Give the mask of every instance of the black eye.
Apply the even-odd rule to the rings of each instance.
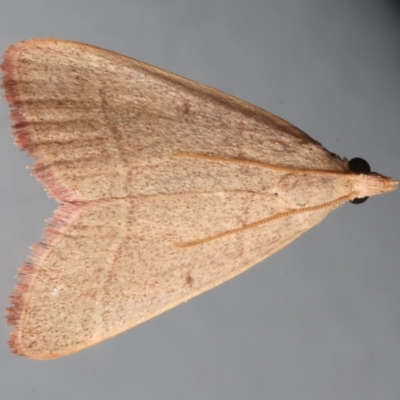
[[[355,173],[366,174],[370,173],[371,171],[369,164],[363,159],[361,158],[354,158],[349,161],[349,167],[351,171]],[[365,198],[356,198],[351,201],[349,201],[353,204],[360,204],[364,202],[369,198],[367,197],[363,197]]]
[[[368,198],[368,196],[366,197],[360,198],[356,198],[350,201],[353,204],[360,204],[365,202]]]
[[[354,158],[349,161],[349,167],[352,172],[356,173],[367,174],[371,172],[371,170],[369,164],[364,159],[360,158]]]

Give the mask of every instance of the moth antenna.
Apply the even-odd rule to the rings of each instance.
[[[181,248],[186,248],[195,246],[210,242],[216,240],[220,239],[220,238],[238,233],[264,225],[274,220],[281,218],[285,218],[292,215],[308,212],[315,211],[328,207],[334,206],[351,200],[354,198],[354,194],[350,194],[328,202],[318,205],[288,211],[271,216],[240,227],[229,230],[210,236],[195,241],[179,243],[175,243],[175,246]]]
[[[350,174],[354,174],[352,171],[346,172],[331,171],[327,170],[309,169],[292,168],[290,167],[274,165],[256,161],[224,157],[216,156],[212,156],[194,153],[177,153],[172,156],[175,158],[191,158],[203,160],[207,160],[217,162],[225,162],[245,165],[263,168],[276,171],[287,172],[294,174],[322,175],[329,176],[341,176]]]

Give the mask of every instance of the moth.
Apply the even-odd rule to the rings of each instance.
[[[36,359],[50,359],[74,353],[122,332],[230,279],[284,247],[323,219],[333,210],[345,202],[360,203],[370,196],[395,190],[398,181],[371,172],[367,163],[361,159],[348,160],[338,157],[299,129],[275,115],[224,93],[141,62],[90,45],[53,39],[42,39],[21,42],[6,49],[2,66],[5,97],[10,106],[16,144],[34,158],[33,173],[44,185],[49,195],[62,203],[49,222],[43,237],[33,248],[28,260],[20,269],[18,283],[10,300],[12,305],[8,310],[8,323],[14,326],[8,345],[14,353]]]

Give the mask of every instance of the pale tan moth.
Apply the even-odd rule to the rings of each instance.
[[[15,326],[9,341],[10,349],[17,354],[37,359],[49,359],[67,355],[96,344],[151,318],[233,277],[282,248],[326,217],[334,209],[347,201],[360,202],[370,196],[395,190],[397,181],[369,171],[368,165],[361,159],[347,161],[326,150],[322,145],[297,128],[277,116],[231,96],[149,65],[93,46],[53,39],[24,41],[8,48],[2,65],[5,96],[12,110],[16,144],[35,158],[33,173],[50,194],[62,204],[48,224],[42,241],[33,247],[29,260],[20,268],[19,281],[11,298],[12,307],[8,309],[8,323]]]

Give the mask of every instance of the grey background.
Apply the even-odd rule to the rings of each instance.
[[[136,328],[92,348],[59,360],[43,362],[29,360],[11,354],[6,343],[10,329],[0,324],[0,399],[364,399],[400,399],[400,242],[400,192],[373,198],[361,206],[344,205],[319,225],[282,251],[240,276]],[[55,37],[85,42],[114,50],[220,89],[264,108],[299,126],[331,151],[346,157],[363,156],[377,172],[400,178],[400,111],[400,18],[398,2],[379,0],[261,0],[111,1],[99,0],[27,1],[2,0],[0,10],[0,52],[16,41],[37,37]],[[8,296],[14,287],[17,268],[27,256],[29,246],[40,239],[45,219],[51,216],[55,205],[25,167],[32,162],[12,144],[7,104],[0,103],[0,309],[4,315]]]

